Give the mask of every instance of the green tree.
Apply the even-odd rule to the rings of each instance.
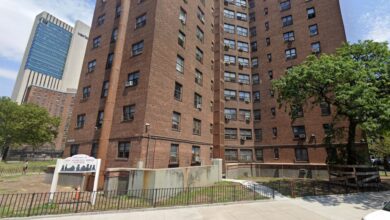
[[[335,119],[349,120],[348,133],[348,140],[346,145],[347,163],[355,165],[357,157],[355,150],[355,136],[357,127],[359,127],[370,136],[374,136],[384,130],[388,130],[390,125],[390,98],[389,94],[390,88],[389,72],[390,66],[390,52],[386,43],[379,43],[371,41],[366,41],[355,44],[345,44],[334,54],[330,55],[324,54],[318,57],[313,55],[307,57],[306,61],[288,71],[286,75],[279,79],[274,81],[273,85],[278,94],[278,101],[280,104],[295,105],[318,105],[323,102],[336,106]]]
[[[3,96],[0,100],[0,158],[5,157],[6,150],[10,147],[16,147],[22,145],[30,145],[34,150],[46,143],[52,142],[57,135],[58,126],[60,122],[59,118],[53,117],[50,116],[46,109],[32,104],[27,104],[19,105],[7,98]]]

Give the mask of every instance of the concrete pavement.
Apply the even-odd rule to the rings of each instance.
[[[276,220],[280,219],[285,220],[356,220],[373,211],[381,208],[384,201],[390,200],[390,191],[385,192],[363,193],[358,194],[311,197],[295,199],[264,201],[222,205],[204,206],[164,209],[152,209],[141,211],[126,211],[111,213],[99,213],[49,217],[45,218],[47,220],[69,220],[73,219],[88,220],[104,220],[111,219],[120,220],[125,219],[160,220],[196,220],[205,219],[220,220],[224,219],[231,220],[264,220],[269,219]]]

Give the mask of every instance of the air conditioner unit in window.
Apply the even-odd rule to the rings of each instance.
[[[301,139],[305,139],[306,137],[306,135],[304,134],[299,134],[299,138]]]
[[[239,52],[243,52],[243,49],[241,48],[238,49]]]
[[[224,5],[228,5],[230,3],[228,1],[224,1]]]
[[[197,162],[201,162],[200,157],[199,156],[195,156],[194,161]]]
[[[225,66],[229,66],[230,64],[230,62],[226,61],[224,62]]]
[[[134,86],[134,81],[127,81],[125,84],[126,87],[129,87]]]
[[[172,126],[173,129],[175,130],[179,130],[179,125],[177,123],[173,123]]]
[[[239,63],[239,67],[241,70],[244,66],[242,63]]]
[[[227,51],[230,49],[230,46],[226,44],[224,46],[224,50]]]
[[[225,115],[225,119],[230,120],[232,119],[232,116],[230,115]]]
[[[230,101],[231,99],[231,97],[227,96],[225,98],[226,101]]]
[[[244,135],[243,137],[239,138],[243,141],[247,140],[247,139]]]
[[[250,98],[246,98],[243,100],[247,103],[251,102],[250,101]]]
[[[196,107],[198,110],[201,110],[202,108],[201,104],[197,104]]]
[[[180,19],[181,24],[185,25],[185,20],[184,19]]]
[[[250,116],[248,115],[246,115],[245,118],[246,121],[250,121]]]

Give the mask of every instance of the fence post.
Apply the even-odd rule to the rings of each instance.
[[[79,202],[80,196],[78,198],[76,195],[76,206],[75,213],[79,212],[78,211],[79,206]],[[76,191],[76,193],[77,193],[77,192]]]
[[[153,206],[155,209],[156,205],[156,197],[157,191],[156,187],[153,191],[153,198],[152,196],[153,200]]]
[[[255,188],[255,184],[253,184],[253,199],[256,200],[256,193]]]
[[[189,204],[189,199],[190,189],[188,186],[186,192],[187,190],[187,196],[186,201],[187,199],[187,207]]]
[[[315,179],[312,183],[313,189],[313,193],[315,197],[316,195],[316,181]]]
[[[275,199],[275,187],[272,187],[272,198]]]
[[[33,193],[32,196],[29,207],[27,217],[29,217],[31,213],[32,205],[35,197],[35,193]]]
[[[233,201],[236,201],[236,187],[238,186],[234,185],[233,188],[234,186],[233,195]]]

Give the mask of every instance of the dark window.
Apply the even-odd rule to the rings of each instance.
[[[256,27],[251,27],[250,30],[250,36],[252,37],[257,36],[257,32]]]
[[[315,17],[316,15],[314,7],[310,8],[307,9],[307,13],[308,19],[316,18]]]
[[[279,148],[274,148],[274,159],[279,159]]]
[[[256,129],[254,130],[255,134],[255,140],[258,141],[262,141],[262,129]]]
[[[199,41],[202,42],[204,41],[204,33],[201,28],[197,27],[196,32],[196,36]]]
[[[197,119],[194,118],[193,121],[193,134],[196,135],[201,135],[201,120]]]
[[[101,128],[101,127],[103,123],[104,115],[104,111],[99,111],[97,117],[96,126],[97,128]]]
[[[179,150],[179,145],[177,144],[171,144],[171,146],[169,158],[169,164],[178,164],[179,162],[178,152]]]
[[[93,48],[97,48],[100,47],[101,43],[101,36],[99,36],[93,39]]]
[[[306,162],[309,161],[308,158],[308,153],[307,148],[296,148],[295,151],[295,155],[296,161],[302,161]]]
[[[135,28],[137,29],[142,27],[146,25],[146,14],[144,14],[142,15],[137,17],[136,19],[136,23]]]
[[[272,130],[273,137],[277,137],[278,132],[276,127],[273,127]]]
[[[111,42],[113,43],[116,42],[116,41],[118,37],[118,28],[114,28],[112,32],[111,38]]]
[[[128,78],[126,83],[126,87],[130,87],[135,86],[138,84],[139,76],[139,71],[135,71],[137,72],[133,72],[129,74],[128,73]]]
[[[200,22],[201,21],[204,25],[205,21],[205,15],[203,11],[198,7],[197,14],[197,16]]]
[[[172,117],[172,130],[176,131],[180,131],[180,124],[181,118],[181,114],[177,112],[173,112]]]
[[[313,53],[317,54],[321,52],[321,49],[320,42],[316,42],[311,44],[311,49]]]
[[[258,161],[263,161],[263,150],[261,149],[255,149],[255,154],[257,162]]]
[[[185,25],[186,24],[186,20],[187,16],[186,11],[182,8],[180,8],[179,19],[182,25]]]
[[[260,79],[259,74],[253,74],[252,77],[252,84],[255,85],[260,83]]]
[[[282,18],[283,27],[288,26],[293,24],[293,19],[291,15],[283,17]]]
[[[272,54],[270,53],[268,54],[267,55],[268,62],[272,62]]]
[[[283,34],[283,38],[285,42],[291,42],[295,40],[295,36],[293,31],[289,31],[291,32],[287,32]]]
[[[250,8],[254,8],[255,6],[255,0],[249,0],[249,6]]]
[[[91,147],[91,152],[90,153],[91,157],[97,158],[98,150],[98,143],[93,143]]]
[[[267,37],[266,40],[266,46],[270,46],[271,45],[271,41],[269,37]]]
[[[276,116],[276,109],[277,108],[273,107],[271,109],[271,116],[274,117]]]
[[[194,93],[194,108],[199,109],[197,110],[201,110],[202,106],[202,96],[196,93]]]
[[[180,46],[184,48],[185,46],[185,39],[186,37],[184,33],[180,31],[179,30],[178,39],[178,43]]]
[[[128,142],[119,142],[118,145],[118,153],[117,157],[120,158],[129,158],[130,147],[130,143]]]
[[[127,105],[129,106],[124,106],[123,109],[123,121],[130,121],[134,119],[135,111],[135,105]]]
[[[313,36],[318,35],[318,25],[316,24],[312,25],[311,26],[310,24],[309,29],[310,36]]]
[[[195,69],[195,83],[201,86],[203,85],[203,73],[201,72],[197,69]]]
[[[88,87],[84,87],[83,90],[83,97],[81,98],[86,99],[90,97],[91,86],[86,86]]]
[[[119,18],[121,14],[121,5],[117,5],[115,11],[115,18]]]
[[[294,138],[301,139],[305,139],[306,137],[305,126],[294,126],[292,127]]]
[[[175,84],[174,97],[176,100],[181,101],[182,99],[182,89],[183,89],[181,84],[180,84],[176,82]]]
[[[255,41],[253,42],[251,42],[251,50],[252,52],[256,52],[257,50],[257,42]]]
[[[103,24],[104,24],[105,19],[105,15],[104,14],[100,16],[99,16],[97,20],[97,25],[99,26]]]
[[[265,30],[268,31],[269,29],[269,22],[267,22],[269,21],[265,22],[264,26],[265,24]]]
[[[144,46],[144,42],[143,40],[141,41],[136,43],[132,45],[132,56],[135,56],[141,54],[143,51]]]
[[[199,165],[201,164],[200,153],[200,147],[198,146],[192,146],[192,156],[191,165]]]
[[[283,11],[288,10],[292,7],[291,6],[290,0],[286,0],[288,1],[284,1],[280,3],[280,10]]]
[[[269,72],[268,70],[268,75],[270,80],[274,79],[273,78],[273,72],[271,69]]]
[[[225,128],[225,136],[224,134],[225,139],[230,140],[238,139],[237,138],[237,129],[235,128]]]
[[[104,81],[103,84],[102,88],[102,92],[101,97],[103,98],[108,96],[109,86],[109,81]]]
[[[254,116],[254,120],[256,121],[260,121],[261,119],[261,110],[257,109],[259,110],[254,110],[253,112]]]
[[[197,61],[200,61],[198,62],[203,63],[203,51],[197,47],[196,48],[195,57]]]
[[[93,61],[88,62],[88,73],[93,72],[95,70],[96,64],[96,60],[91,60]]]
[[[176,66],[176,70],[181,73],[184,73],[184,58],[180,57],[182,56],[177,55]]]
[[[331,113],[331,109],[329,103],[325,102],[321,102],[320,105],[321,111],[321,115],[324,116],[329,116]]]
[[[108,54],[106,65],[106,69],[110,69],[112,66],[114,57],[114,53],[109,53],[111,54]]]
[[[292,105],[291,108],[291,114],[293,118],[297,118],[305,116],[304,115],[303,109],[301,105]]]
[[[81,115],[77,115],[77,122],[76,127],[78,128],[82,128],[84,127],[86,114],[79,114]]]
[[[253,160],[253,158],[252,160],[253,156],[252,154],[253,154],[252,150],[249,150],[244,149],[240,150],[240,161],[249,162]]]
[[[70,156],[73,156],[78,154],[79,148],[79,144],[72,144],[70,147]]]
[[[233,149],[226,149],[225,152],[225,160],[228,161],[238,161],[238,151]]]
[[[264,15],[268,15],[268,11],[269,11],[267,7],[265,8],[264,9]]]
[[[328,136],[332,135],[333,128],[332,124],[323,124],[323,127],[325,135]]]
[[[252,11],[249,15],[249,21],[252,22],[256,21],[256,16],[254,15],[257,15],[253,12]]]
[[[253,94],[253,101],[256,102],[260,102],[261,98],[260,93],[260,91],[254,91]]]
[[[287,60],[295,59],[297,56],[296,49],[294,48],[290,49],[285,50],[285,55]]]

